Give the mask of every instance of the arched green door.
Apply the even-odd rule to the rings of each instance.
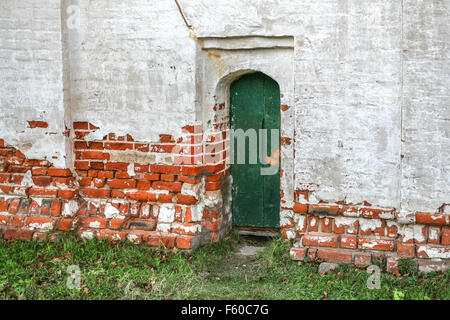
[[[233,164],[231,166],[231,174],[233,179],[232,194],[232,214],[234,226],[249,227],[263,227],[272,228],[279,227],[280,213],[280,178],[279,165],[274,163],[275,174],[269,175],[261,175],[261,167],[270,167],[270,164],[261,164],[259,155],[256,164],[249,163],[249,144],[252,128],[256,134],[258,156],[261,149],[259,129],[267,129],[267,139],[263,139],[268,156],[272,156],[271,151],[271,129],[280,129],[280,90],[277,82],[260,72],[245,75],[232,83],[230,87],[230,112],[231,130],[241,129],[249,134],[245,136],[245,164],[238,164],[238,144],[236,134],[234,138]]]

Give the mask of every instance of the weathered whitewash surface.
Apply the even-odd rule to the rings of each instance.
[[[283,150],[283,158],[292,158],[285,174],[292,177],[284,181],[288,190],[305,189],[314,190],[312,201],[359,203],[366,200],[374,206],[393,207],[401,210],[433,212],[450,199],[449,168],[450,131],[449,92],[449,0],[360,0],[263,0],[179,0],[181,13],[174,0],[149,1],[94,0],[41,1],[33,0],[0,0],[0,137],[32,158],[47,158],[60,167],[70,166],[71,153],[70,142],[63,134],[73,121],[88,121],[100,127],[95,139],[109,132],[132,135],[136,140],[156,141],[159,134],[177,132],[183,125],[209,121],[216,88],[228,73],[244,69],[265,71],[288,89],[284,100],[291,108],[283,122],[282,133],[295,139],[292,149]],[[204,39],[250,36],[272,39],[283,36],[293,37],[293,49],[279,48],[251,49],[221,52],[219,60],[202,49]],[[68,8],[72,4],[80,9],[80,28],[68,29]],[[48,128],[27,128],[29,120],[48,121]],[[182,12],[190,28],[183,22]]]
[[[0,5],[0,137],[10,144],[15,146],[30,158],[41,158],[45,156],[57,165],[62,167],[66,165],[65,154],[64,118],[65,108],[63,102],[61,23],[61,5],[59,0],[39,1],[25,0],[21,1],[9,0],[1,0]],[[29,128],[28,120],[44,121],[48,122],[48,128]]]

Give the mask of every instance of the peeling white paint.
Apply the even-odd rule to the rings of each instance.
[[[362,231],[366,231],[369,230],[373,231],[378,228],[382,227],[382,220],[378,219],[371,219],[359,218],[359,222],[360,228]]]
[[[31,169],[24,174],[23,179],[21,183],[21,186],[31,187],[34,186],[34,183],[32,179],[32,176]]]
[[[134,167],[134,163],[133,162],[129,164],[127,168],[127,172],[130,177],[134,177],[135,175]]]
[[[89,223],[89,227],[94,228],[100,228],[100,224],[101,225],[99,221],[92,221]]]
[[[418,240],[416,241],[421,242],[425,241],[425,239],[423,233],[423,226],[421,225],[402,225],[404,226],[400,226],[398,230],[398,234],[404,236],[403,241],[414,240]]]
[[[181,190],[181,194],[186,195],[192,196],[196,199],[198,200],[200,196],[200,192],[203,191],[202,188],[204,184],[200,183],[195,184],[183,183],[182,189]]]
[[[78,202],[74,200],[72,200],[65,202],[63,205],[62,212],[62,216],[67,217],[71,217],[75,215],[78,210],[79,206],[78,207]]]
[[[291,146],[282,146],[284,173],[281,182],[286,206],[292,207],[294,189],[311,189],[310,204],[319,201],[357,203],[367,201],[375,206],[390,207],[406,211],[436,212],[441,205],[449,201],[450,188],[447,171],[449,159],[445,150],[449,150],[447,105],[449,94],[449,81],[445,72],[448,62],[446,47],[448,34],[447,13],[441,1],[288,1],[220,0],[213,2],[202,0],[179,0],[192,30],[187,28],[174,1],[155,2],[106,0],[80,2],[82,25],[69,33],[61,19],[66,14],[59,0],[44,1],[37,12],[34,0],[23,0],[18,11],[17,1],[3,1],[0,5],[0,29],[9,31],[2,33],[0,55],[6,60],[1,74],[0,137],[32,159],[49,159],[57,168],[71,166],[71,141],[63,134],[72,121],[89,121],[100,128],[88,136],[86,140],[99,140],[111,132],[124,136],[129,133],[136,141],[159,141],[159,133],[174,134],[183,126],[200,119],[206,122],[214,117],[211,107],[215,103],[216,85],[227,75],[244,70],[263,71],[277,81],[283,94],[282,102],[291,108],[282,113],[282,136],[294,138]],[[173,156],[135,152],[128,155],[136,163],[173,163]],[[208,55],[213,51],[201,50],[205,40],[229,48],[237,45],[247,50],[213,50],[216,55]],[[48,128],[28,128],[28,120],[47,121]],[[111,152],[111,159],[124,158],[123,152]],[[109,39],[104,36],[104,24],[109,26]],[[401,223],[412,223],[409,217],[400,219]],[[250,49],[256,45],[266,49]],[[273,46],[281,42],[285,47]]]
[[[121,215],[120,216],[120,211],[110,203],[106,203],[105,207],[104,212],[105,217],[109,219],[114,218],[124,219],[125,217]]]
[[[173,204],[162,204],[161,206],[160,204],[158,219],[159,222],[165,222],[169,223],[174,221],[175,215],[175,208]]]
[[[334,219],[334,221],[335,225],[339,227],[342,226],[349,226],[355,223],[355,222],[359,220],[357,218],[341,217],[339,216]]]
[[[288,240],[290,240],[295,239],[296,235],[296,232],[292,230],[287,230],[286,232],[286,236]]]
[[[31,223],[30,222],[29,227],[31,230],[35,229],[46,230],[46,231],[54,229],[53,228],[53,224],[50,222],[46,223]]]
[[[157,231],[165,233],[169,233],[171,228],[170,223],[163,223],[158,222],[156,229]]]
[[[140,242],[137,240],[139,239],[137,235],[132,234],[128,234],[127,237],[128,240],[134,243]]]
[[[94,237],[94,233],[91,231],[84,231],[81,233],[81,237],[85,239],[93,239]]]
[[[422,245],[417,248],[417,252],[419,253],[424,252],[430,258],[436,258],[449,259],[450,257],[450,252],[448,248],[442,247],[431,247],[426,245]]]

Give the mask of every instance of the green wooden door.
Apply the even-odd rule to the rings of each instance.
[[[234,140],[233,164],[231,166],[231,174],[233,179],[232,194],[232,209],[233,225],[247,227],[279,227],[280,213],[280,178],[279,167],[277,163],[276,174],[270,175],[261,175],[261,167],[270,167],[270,164],[261,164],[259,154],[261,146],[260,142],[266,145],[267,155],[271,156],[271,129],[280,129],[280,92],[278,84],[271,78],[261,73],[252,73],[243,76],[231,84],[230,91],[230,110],[231,128],[235,130],[241,129],[245,132],[249,129],[254,129],[256,133],[258,158],[256,164],[251,164],[249,148],[250,135],[245,137],[245,164],[238,164],[238,143],[235,135]],[[260,140],[259,129],[267,129],[267,139]]]

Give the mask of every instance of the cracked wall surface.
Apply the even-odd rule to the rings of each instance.
[[[369,207],[395,211],[399,221],[408,221],[414,213],[447,214],[450,200],[449,119],[449,1],[326,0],[322,1],[254,0],[232,1],[179,0],[181,11],[173,0],[155,2],[107,0],[90,1],[84,0],[19,1],[5,0],[0,3],[0,137],[7,146],[24,154],[20,159],[48,161],[52,167],[71,170],[76,175],[77,150],[74,143],[78,139],[73,123],[90,122],[96,129],[83,138],[88,142],[98,142],[111,133],[150,144],[161,143],[161,137],[178,136],[184,127],[195,125],[221,133],[228,124],[226,86],[233,76],[251,70],[272,73],[282,88],[282,134],[286,142],[282,148],[283,168],[281,209],[293,211],[295,205],[305,205],[307,212],[316,205]],[[147,164],[170,164],[165,157],[134,151],[125,153],[111,150],[111,160]],[[72,5],[79,9],[79,27],[73,28],[66,22],[73,17]],[[17,165],[5,155],[1,168]],[[293,198],[296,191],[307,194],[307,198]],[[204,147],[205,142],[198,142],[194,148]],[[5,190],[14,185],[14,181],[6,183]],[[220,42],[221,50],[213,49]]]

